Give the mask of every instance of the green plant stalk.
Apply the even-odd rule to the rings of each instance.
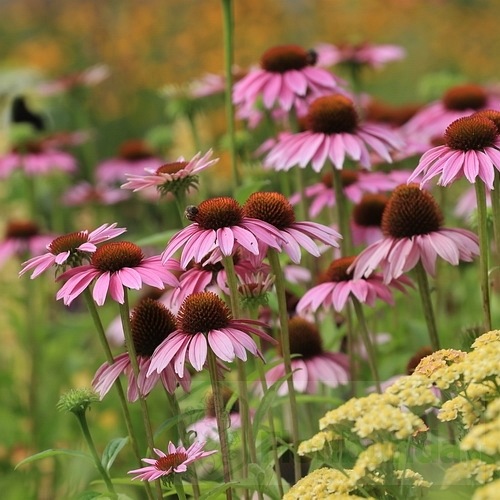
[[[95,447],[86,419],[85,410],[81,412],[74,412],[74,413],[78,420],[82,430],[83,435],[93,458],[95,465],[99,472],[105,484],[108,491],[113,497],[113,498],[117,498],[117,496],[112,483],[109,476],[103,466]]]
[[[333,174],[333,186],[335,194],[337,219],[339,230],[342,236],[342,240],[340,242],[341,253],[343,257],[350,255],[352,252],[352,246],[350,229],[349,224],[349,215],[347,201],[343,189],[340,170],[339,170],[332,164]]]
[[[436,351],[440,349],[440,345],[433,308],[430,294],[430,290],[426,271],[425,270],[421,261],[419,261],[415,268],[415,273],[418,285],[422,306],[431,344],[433,351]]]
[[[478,230],[480,254],[479,258],[480,278],[482,297],[482,302],[484,325],[487,331],[491,331],[492,327],[491,318],[490,293],[489,276],[489,242],[487,224],[487,212],[485,187],[483,182],[477,181],[475,185],[477,205],[478,223]]]
[[[500,173],[495,169],[494,184],[494,188],[491,197],[491,203],[493,218],[493,222],[495,242],[495,266],[500,268]]]
[[[179,500],[186,500],[186,496],[183,485],[181,477],[179,475],[174,473],[174,479],[173,481],[177,496]]]
[[[232,185],[234,190],[239,185],[241,181],[237,165],[237,156],[235,130],[234,105],[232,100],[233,80],[232,70],[234,57],[234,45],[233,41],[234,35],[233,9],[232,0],[222,0],[223,27],[224,61],[226,89],[225,90],[225,106],[227,126],[227,130],[229,141],[232,178]]]
[[[124,287],[124,300],[123,304],[119,304],[120,315],[124,333],[127,348],[132,367],[136,380],[139,380],[139,366],[131,329],[130,320],[130,312],[128,296],[128,289]],[[139,399],[144,426],[146,434],[146,438],[150,452],[152,453],[155,446],[154,443],[154,435],[152,429],[147,403],[145,398],[139,389]],[[160,480],[156,480],[155,483],[158,500],[163,499]]]
[[[355,296],[351,295],[351,298],[358,321],[359,329],[363,343],[366,349],[368,357],[368,363],[376,386],[377,392],[381,393],[380,377],[378,371],[374,347],[371,341],[362,306],[359,300]]]
[[[289,335],[288,322],[288,315],[285,291],[285,282],[282,268],[279,259],[279,255],[275,249],[268,248],[268,256],[272,271],[275,277],[275,286],[278,303],[280,326],[280,340],[283,356],[285,372],[288,376],[287,381],[288,394],[290,406],[290,410],[293,451],[294,457],[294,468],[295,482],[299,481],[301,474],[301,469],[300,458],[297,453],[299,444],[298,419],[298,411],[295,390],[293,383]]]
[[[229,485],[232,476],[230,463],[228,437],[227,432],[227,415],[225,411],[222,395],[220,389],[220,384],[217,371],[216,357],[212,350],[209,348],[207,353],[210,377],[214,401],[214,406],[216,417],[222,458],[224,482]],[[232,500],[232,488],[228,488],[226,491],[226,500]]]
[[[191,111],[186,114],[186,117],[189,125],[189,129],[192,137],[194,148],[196,152],[200,152],[202,148],[201,147],[201,142],[198,130],[196,125],[195,112]]]

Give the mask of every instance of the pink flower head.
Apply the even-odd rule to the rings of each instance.
[[[154,481],[158,479],[165,479],[166,477],[175,473],[180,474],[187,471],[187,466],[198,460],[211,455],[217,452],[217,450],[207,451],[201,451],[205,445],[205,442],[195,442],[186,450],[182,445],[177,447],[171,442],[169,442],[167,454],[156,448],[154,450],[159,459],[152,459],[146,458],[142,459],[148,466],[138,469],[129,471],[128,474],[139,474],[132,480],[137,479],[150,481]]]
[[[308,51],[298,46],[292,45],[272,47],[261,56],[261,68],[252,70],[234,85],[233,96],[234,103],[243,109],[253,109],[261,97],[263,105],[266,109],[271,109],[277,106],[287,111],[304,108],[306,97],[310,99],[333,92],[338,89],[338,84],[335,78],[329,71],[314,66],[316,59],[315,51]]]
[[[324,384],[330,387],[335,387],[349,382],[349,362],[347,357],[344,353],[324,352],[322,344],[322,340],[316,325],[299,316],[294,316],[289,322],[290,351],[292,355],[299,355],[291,360],[293,374],[292,378],[294,387],[297,392],[312,394],[317,393],[320,384]],[[266,372],[266,381],[269,386],[285,376],[285,365],[281,363]],[[286,383],[282,383],[277,394],[281,396],[288,394],[288,388]]]
[[[198,173],[216,163],[218,158],[211,160],[212,150],[209,150],[204,156],[200,158],[201,153],[197,153],[190,161],[186,161],[183,157],[178,158],[175,162],[167,163],[156,169],[145,168],[146,175],[142,175],[126,174],[128,182],[122,185],[122,189],[131,189],[135,192],[150,187],[155,187],[163,195],[170,192],[174,194],[180,193],[183,194],[192,187],[196,187],[198,183]]]
[[[122,190],[105,185],[93,185],[84,181],[70,187],[63,195],[61,200],[64,205],[69,206],[78,206],[90,204],[105,205],[113,205],[129,198],[130,194]]]
[[[244,216],[242,208],[237,201],[229,197],[219,197],[203,201],[197,206],[187,206],[186,211],[186,217],[194,222],[172,237],[162,255],[162,261],[166,261],[180,248],[184,246],[180,260],[181,266],[184,270],[192,259],[196,263],[200,262],[216,248],[225,256],[231,255],[241,246],[256,256],[260,254],[258,240],[279,251],[280,247],[278,240],[282,240],[280,233],[276,228],[263,221]]]
[[[148,378],[146,375],[150,366],[151,357],[154,351],[175,329],[175,317],[169,310],[158,301],[146,298],[142,300],[132,312],[131,319],[131,329],[135,352],[137,356],[139,367],[139,375],[136,379],[128,353],[124,353],[114,358],[114,362],[110,365],[107,361],[97,371],[92,382],[92,386],[102,399],[109,391],[120,374],[124,373],[128,379],[128,389],[127,396],[129,401],[134,402],[141,396],[147,396],[160,380],[167,391],[172,394],[179,383],[185,391],[189,391],[191,381],[189,372],[186,372],[184,378],[179,378],[175,373],[171,364],[167,365],[161,373],[153,372]]]
[[[178,286],[178,280],[172,271],[180,271],[178,262],[174,260],[166,260],[163,265],[159,256],[145,257],[140,247],[129,241],[105,243],[93,253],[90,264],[77,267],[64,272],[57,280],[67,280],[56,296],[57,300],[62,299],[65,305],[69,305],[77,297],[96,279],[92,294],[95,301],[99,306],[103,305],[109,290],[111,298],[121,304],[124,304],[124,287],[140,290],[144,283],[163,290],[165,284],[173,287]]]
[[[352,101],[343,95],[338,94],[319,97],[311,103],[306,119],[310,128],[303,132],[287,135],[279,139],[266,158],[264,164],[277,170],[288,170],[292,167],[297,165],[302,168],[311,163],[314,170],[318,173],[329,159],[336,169],[342,169],[346,156],[359,163],[363,168],[370,168],[372,164],[369,148],[385,161],[391,163],[391,151],[402,149],[402,142],[398,135],[389,128],[381,125],[361,123]]]
[[[389,198],[384,194],[365,194],[359,203],[355,205],[352,212],[351,229],[353,244],[357,246],[362,244],[369,245],[379,240],[383,237],[381,226],[383,212],[387,204]]]
[[[443,227],[443,215],[432,195],[426,191],[420,190],[417,184],[400,185],[394,190],[384,211],[382,219],[382,230],[385,237],[368,247],[358,255],[352,266],[354,270],[354,279],[370,276],[377,266],[382,266],[384,283],[389,283],[411,269],[420,261],[429,275],[434,275],[436,259],[438,255],[453,265],[458,265],[460,260],[470,262],[479,254],[478,237],[468,230]]]
[[[380,299],[393,306],[394,301],[390,287],[404,291],[406,285],[411,285],[410,281],[404,277],[392,281],[390,285],[384,284],[380,275],[372,275],[367,278],[354,278],[350,268],[356,257],[343,257],[333,261],[321,277],[320,283],[307,291],[297,304],[297,314],[303,314],[317,311],[321,308],[329,309],[333,307],[335,311],[339,312],[343,310],[348,300],[354,297],[361,303],[373,306],[376,299]]]
[[[22,264],[23,268],[18,275],[22,275],[28,271],[33,270],[31,279],[35,278],[48,269],[53,266],[60,266],[63,268],[67,266],[75,267],[82,264],[84,259],[89,259],[91,255],[97,250],[97,244],[110,240],[126,232],[126,228],[116,228],[117,223],[110,224],[104,224],[90,233],[86,230],[71,233],[58,237],[46,246],[48,253],[32,258]]]
[[[283,240],[281,247],[289,256],[294,263],[299,263],[301,258],[301,247],[316,257],[321,255],[320,251],[313,238],[333,247],[339,247],[338,240],[342,237],[337,231],[321,224],[307,221],[301,222],[296,222],[293,207],[285,196],[276,192],[256,192],[249,197],[243,208],[244,214],[253,219],[257,219],[268,223],[278,230]]]
[[[432,178],[440,175],[438,185],[447,186],[463,176],[473,184],[478,176],[489,189],[493,189],[493,182],[496,170],[500,170],[500,139],[498,126],[500,126],[500,112],[492,111],[485,111],[466,117],[458,119],[449,125],[445,133],[446,144],[431,149],[423,155],[417,167],[407,182],[412,182],[424,174],[421,180],[421,187]],[[498,125],[489,117],[497,115]]]
[[[221,361],[232,362],[236,357],[246,362],[247,357],[247,350],[255,356],[262,356],[250,334],[254,334],[271,343],[275,343],[274,339],[260,329],[266,327],[262,322],[246,319],[233,319],[227,306],[214,292],[203,292],[190,295],[184,300],[177,317],[177,330],[172,334],[155,350],[148,375],[156,371],[160,372],[173,360],[175,372],[183,378],[185,362],[188,360],[195,370],[201,371],[207,359],[208,347]]]
[[[466,219],[470,217],[477,208],[477,199],[475,190],[474,186],[470,186],[457,200],[457,203],[454,210],[454,215],[459,218]],[[491,192],[488,188],[486,191],[486,201],[487,207],[491,207]]]

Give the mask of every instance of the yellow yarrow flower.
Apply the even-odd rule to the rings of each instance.
[[[330,430],[326,431],[321,431],[308,440],[302,442],[299,446],[298,450],[298,454],[302,456],[311,453],[323,450],[325,446],[329,444],[334,441],[342,440],[342,436]]]
[[[443,486],[447,486],[464,483],[469,485],[470,481],[465,481],[470,479],[480,484],[483,484],[492,480],[495,472],[500,469],[500,467],[496,464],[489,464],[478,459],[473,459],[473,460],[461,462],[455,464],[446,470],[443,482]]]
[[[465,352],[453,349],[442,349],[427,356],[421,360],[415,369],[414,373],[425,375],[434,381],[439,376],[440,372],[446,369],[450,365],[461,361],[465,358],[466,354]]]
[[[406,469],[402,470],[395,470],[394,474],[396,478],[404,483],[404,484],[409,483],[414,487],[429,488],[431,487],[433,483],[425,480],[422,475],[410,469]]]
[[[389,441],[384,443],[376,443],[371,445],[359,455],[350,475],[351,479],[357,482],[371,472],[375,471],[382,464],[392,459],[394,456],[396,449],[395,445]]]
[[[350,477],[339,470],[325,467],[316,470],[310,473],[299,481],[284,495],[283,500],[317,500],[330,498],[337,494],[347,494],[355,488],[354,483]]]
[[[475,349],[494,342],[500,342],[500,330],[494,330],[489,332],[485,333],[476,339],[473,343],[471,347]]]
[[[422,374],[416,373],[409,376],[402,377],[396,381],[393,385],[386,389],[386,394],[394,395],[398,399],[398,404],[410,407],[435,406],[439,405],[439,400],[433,392],[431,391],[432,383],[428,377]]]
[[[498,493],[500,489],[500,479],[499,479],[492,482],[487,485],[477,489],[473,495],[472,500],[498,500]]]
[[[491,456],[500,455],[500,417],[497,417],[490,422],[479,424],[473,427],[469,432],[462,440],[460,444],[460,448],[465,451],[474,450],[487,454]]]

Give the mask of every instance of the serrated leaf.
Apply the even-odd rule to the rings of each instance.
[[[128,442],[129,438],[125,437],[123,438],[117,438],[110,441],[103,452],[101,462],[105,470],[106,470],[108,473],[117,456],[122,449]]]
[[[39,460],[55,456],[63,455],[76,457],[85,459],[93,462],[92,457],[86,453],[75,450],[57,449],[49,449],[44,451],[28,457],[20,462],[15,466],[15,470],[22,465],[23,465]]]

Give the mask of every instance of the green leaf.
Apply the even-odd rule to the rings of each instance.
[[[234,486],[239,485],[239,484],[240,483],[232,481],[234,482],[226,483],[222,484],[212,489],[206,493],[200,496],[199,500],[207,500],[217,498],[216,496],[218,495],[222,495],[226,490]],[[224,497],[225,499],[225,494]]]
[[[154,435],[156,439],[161,433],[166,431],[177,425],[180,420],[184,420],[187,417],[195,415],[195,420],[203,417],[206,411],[202,409],[193,409],[187,410],[182,412],[182,414],[173,416],[166,420],[159,426]]]
[[[234,197],[240,204],[244,204],[252,193],[259,191],[265,186],[270,184],[270,181],[266,179],[262,179],[260,180],[254,181],[247,183],[245,183],[236,189]]]
[[[102,465],[108,473],[110,469],[117,456],[122,449],[128,442],[129,438],[127,436],[123,438],[116,438],[109,442],[104,451],[101,460]]]
[[[166,245],[166,244],[175,233],[178,232],[178,229],[174,229],[152,235],[151,236],[147,236],[135,241],[135,243],[139,246],[153,245],[160,244]]]
[[[49,449],[44,451],[26,458],[17,464],[14,469],[16,469],[22,465],[33,462],[38,460],[55,456],[63,455],[77,457],[86,459],[93,463],[92,457],[86,453],[75,450],[57,449]]]

